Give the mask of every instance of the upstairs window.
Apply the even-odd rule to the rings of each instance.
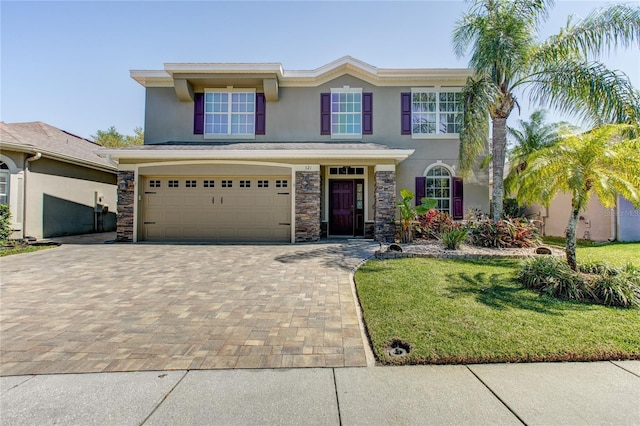
[[[417,138],[443,134],[459,134],[463,115],[461,92],[455,91],[439,91],[424,89],[413,89],[411,93],[402,93],[402,134],[410,134]]]
[[[362,135],[369,135],[373,134],[373,93],[363,93],[362,89],[356,88],[343,87],[339,89],[331,89],[331,93],[321,93],[321,135],[330,135],[336,139],[357,139],[362,137]]]
[[[234,91],[230,92],[214,91],[209,91],[204,93],[204,136],[255,136],[255,109],[256,98],[254,92],[246,92]]]
[[[331,92],[331,134],[338,136],[360,136],[362,132],[362,92]]]

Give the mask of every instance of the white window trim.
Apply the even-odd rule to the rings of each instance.
[[[363,124],[362,119],[362,95],[361,96],[360,101],[361,105],[360,112],[360,134],[344,134],[340,133],[336,134],[333,133],[333,111],[330,112],[330,117],[331,139],[342,140],[362,140],[362,128]],[[345,86],[341,88],[331,88],[330,91],[331,94],[336,93],[358,93],[362,94],[362,88],[353,88],[349,86]],[[330,103],[331,105],[331,98]]]
[[[428,172],[437,167],[441,167],[448,171],[449,175],[449,209],[445,212],[452,217],[453,207],[453,179],[455,176],[455,172],[454,168],[446,164],[440,160],[430,165],[424,170],[423,176],[427,179],[429,179]],[[428,199],[427,190],[425,187],[425,195]],[[433,198],[440,200],[440,199],[444,200],[446,198]]]
[[[206,104],[206,93],[227,93],[230,95],[233,93],[254,93],[254,110],[253,114],[254,120],[254,130],[253,134],[230,134],[232,133],[222,134],[218,134],[206,133],[206,108],[204,115],[205,124],[204,125],[203,137],[206,139],[255,139],[255,129],[256,99],[255,94],[257,89],[253,88],[235,88],[231,86],[225,88],[208,88],[204,90],[205,96],[205,106]],[[231,121],[229,120],[228,127],[229,125],[229,132],[231,131]],[[228,116],[230,118],[232,113],[229,107]],[[229,96],[229,106],[231,106],[231,96]]]
[[[427,134],[423,133],[413,134],[413,110],[411,113],[411,135],[412,139],[459,139],[459,133],[439,133],[440,126],[439,125],[439,113],[438,108],[439,100],[439,96],[436,96],[436,133]],[[452,87],[432,86],[430,87],[423,87],[411,88],[411,103],[413,103],[413,93],[457,93],[463,92],[461,87]]]
[[[7,202],[3,204],[11,205],[10,199],[11,191],[11,173],[9,169],[0,169],[0,176],[4,176],[5,190],[4,196],[6,201]]]

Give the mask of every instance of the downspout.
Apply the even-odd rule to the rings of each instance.
[[[26,232],[27,216],[27,183],[29,171],[29,163],[39,160],[42,156],[42,152],[36,152],[31,156],[25,158],[23,166],[24,173],[23,186],[23,208],[22,235],[22,239],[27,238]]]
[[[619,199],[616,199],[616,204],[611,210],[611,217],[610,226],[611,236],[608,241],[616,241],[618,238],[617,232],[618,228],[618,203]]]

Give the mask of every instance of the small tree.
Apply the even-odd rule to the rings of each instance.
[[[95,142],[105,147],[119,147],[135,145],[142,145],[144,141],[144,134],[141,127],[136,127],[134,130],[135,136],[121,134],[116,130],[115,126],[111,126],[106,131],[98,130],[95,135],[91,135]]]
[[[636,208],[640,206],[640,175],[637,168],[640,163],[640,139],[630,139],[631,134],[636,135],[633,127],[626,125],[606,125],[581,134],[570,134],[559,139],[557,143],[537,151],[528,157],[528,166],[517,178],[515,183],[518,201],[540,202],[547,207],[558,192],[567,192],[572,195],[571,212],[566,232],[566,252],[567,262],[573,270],[577,270],[576,253],[576,231],[580,214],[586,207],[593,193],[603,205],[610,208],[616,206],[618,194],[631,201]]]
[[[10,209],[9,205],[5,204],[0,204],[0,243],[5,244],[12,232],[11,224],[10,219],[11,218]]]
[[[402,231],[401,239],[403,243],[409,243],[413,241],[413,230],[411,225],[418,215],[422,215],[426,213],[437,205],[437,200],[426,198],[421,198],[421,205],[413,206],[414,193],[407,189],[400,189],[401,200],[396,204],[400,208]]]

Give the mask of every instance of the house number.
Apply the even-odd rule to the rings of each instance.
[[[304,170],[309,171],[310,171],[312,170],[312,166],[310,165],[306,165],[305,167],[304,165]]]

